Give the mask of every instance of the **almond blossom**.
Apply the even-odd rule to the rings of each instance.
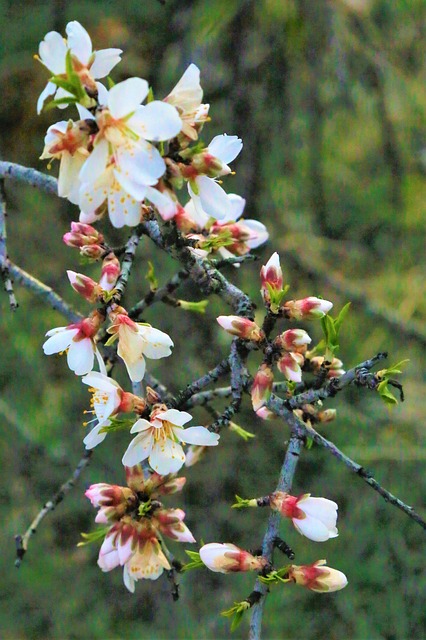
[[[104,367],[103,361],[100,353],[95,343],[94,338],[99,328],[103,318],[96,310],[91,316],[80,321],[69,325],[65,327],[58,327],[51,330],[46,333],[48,339],[43,345],[43,350],[46,355],[66,352],[68,366],[77,375],[84,375],[93,369],[95,354],[101,369]]]
[[[48,70],[56,76],[62,76],[66,79],[66,57],[70,50],[73,70],[79,76],[83,86],[90,96],[96,95],[96,88],[95,79],[105,78],[121,59],[122,50],[111,48],[93,52],[91,39],[89,35],[79,22],[74,21],[67,23],[66,30],[68,38],[64,39],[57,31],[48,32],[39,46],[39,60]],[[45,99],[52,95],[57,99],[64,98],[70,96],[68,92],[49,81],[40,96],[37,103],[37,113],[41,112]],[[58,108],[65,108],[68,104],[59,104]]]
[[[277,511],[284,517],[291,518],[294,525],[298,532],[312,540],[317,542],[321,542],[338,536],[338,531],[336,527],[338,505],[334,502],[325,498],[321,498],[313,497],[309,494],[304,494],[298,497],[292,496],[286,493],[277,491],[270,495],[270,505],[272,509]]]
[[[301,565],[303,566],[292,565],[289,570],[288,577],[290,580],[313,591],[320,593],[329,592],[333,592],[344,588],[348,583],[347,579],[344,573],[335,569],[326,566],[326,560],[319,560],[309,565]]]
[[[297,352],[290,352],[286,353],[279,358],[277,362],[277,366],[280,372],[283,373],[287,380],[298,383],[302,380],[302,367],[304,363],[304,359],[303,355]]]
[[[212,572],[229,573],[247,571],[260,571],[268,564],[267,559],[262,556],[255,556],[231,543],[208,543],[200,548],[199,554],[202,561]]]
[[[181,132],[191,140],[197,140],[199,130],[208,117],[209,105],[201,103],[203,95],[203,91],[200,84],[200,69],[194,64],[190,64],[174,88],[164,100],[176,108],[182,121],[182,127]]]
[[[294,300],[287,301],[283,306],[283,310],[286,317],[290,319],[303,320],[322,318],[330,311],[334,304],[329,301],[312,296],[303,299],[294,301]]]
[[[157,409],[151,414],[150,421],[140,418],[133,426],[130,432],[139,434],[130,443],[123,457],[122,461],[125,466],[132,466],[148,458],[150,466],[158,473],[162,475],[173,473],[180,469],[185,461],[185,454],[181,443],[185,443],[206,446],[216,446],[219,439],[218,435],[201,426],[185,428],[183,426],[193,418],[189,413],[172,409],[163,408],[167,410]]]
[[[145,361],[145,357],[152,359],[158,359],[166,357],[171,354],[171,349],[174,345],[170,337],[165,333],[147,324],[137,323],[130,319],[120,306],[115,312],[110,314],[110,318],[114,324],[107,330],[112,336],[108,342],[110,344],[118,338],[118,344],[117,353],[123,359],[130,378],[133,382],[138,382],[142,380],[144,376],[146,366]]]
[[[232,335],[247,340],[257,342],[261,342],[265,337],[264,333],[260,327],[253,321],[245,317],[230,315],[232,316],[221,316],[217,317],[218,324],[226,331]]]
[[[102,432],[102,428],[110,425],[109,418],[116,415],[121,412],[125,413],[133,411],[140,413],[145,409],[146,404],[144,400],[133,394],[124,391],[116,381],[102,373],[92,371],[82,379],[83,383],[89,385],[92,396],[90,403],[91,407],[91,412],[94,413],[97,423],[88,434],[83,441],[87,449],[92,449],[102,442],[107,435],[106,431]]]
[[[215,137],[210,143],[206,150],[200,154],[200,162],[198,167],[190,166],[189,170],[195,172],[195,176],[188,172],[188,190],[196,208],[202,216],[203,212],[218,220],[223,219],[232,206],[229,196],[214,179],[231,173],[228,163],[233,161],[241,151],[243,144],[240,138],[224,134]],[[206,173],[211,173],[214,177],[209,177]],[[197,157],[193,157],[193,163]]]

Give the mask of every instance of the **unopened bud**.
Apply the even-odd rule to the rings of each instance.
[[[104,240],[103,235],[90,225],[78,222],[71,222],[71,231],[63,235],[63,240],[68,246],[80,248],[84,246],[98,244],[102,244]]]
[[[89,245],[80,247],[80,255],[85,258],[96,261],[100,259],[105,253],[105,249],[101,246],[97,244]]]
[[[221,175],[224,169],[224,165],[221,160],[213,156],[205,150],[204,152],[197,154],[193,156],[191,165],[198,175],[205,175],[211,178],[217,177]]]
[[[282,356],[277,362],[277,366],[280,372],[284,374],[287,380],[298,383],[302,381],[302,372],[301,368],[304,363],[304,359],[303,355],[296,352],[290,352]]]
[[[287,301],[283,306],[283,310],[286,317],[290,319],[303,320],[321,318],[329,312],[333,306],[333,303],[316,297],[311,296],[303,299],[294,301],[295,300]]]
[[[346,575],[339,571],[325,566],[327,560],[319,560],[310,565],[304,565],[300,566],[294,565],[290,567],[288,576],[290,580],[313,591],[321,593],[326,592],[333,592],[344,588],[348,583]]]
[[[226,573],[249,571],[260,571],[268,564],[267,559],[262,556],[255,556],[231,543],[209,543],[200,548],[200,557],[203,563],[211,570],[215,572]]]
[[[67,274],[71,285],[74,290],[87,300],[92,303],[96,302],[98,298],[102,295],[103,291],[102,287],[90,278],[82,274],[77,273],[67,269]]]
[[[267,364],[261,364],[254,379],[251,391],[251,396],[253,409],[256,413],[262,406],[264,406],[269,399],[271,394],[274,377],[272,370]]]
[[[290,329],[276,337],[273,344],[278,348],[290,351],[301,353],[306,352],[307,346],[312,340],[305,330],[299,329]]]
[[[109,253],[104,259],[102,264],[101,277],[99,283],[105,291],[111,291],[114,287],[120,274],[121,270],[120,263],[114,253]]]
[[[264,340],[265,336],[261,328],[254,322],[245,317],[233,316],[218,316],[217,321],[221,327],[232,335],[237,336],[243,339],[255,342],[260,342]]]

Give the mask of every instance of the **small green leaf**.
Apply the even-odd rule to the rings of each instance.
[[[245,441],[247,441],[251,439],[257,437],[252,433],[242,428],[242,427],[235,423],[231,421],[228,426],[229,430],[235,433]]]
[[[233,504],[231,508],[239,508],[258,507],[256,499],[244,499],[237,495],[235,495],[237,502]]]
[[[185,552],[189,557],[192,561],[187,563],[183,566],[182,571],[189,571],[194,569],[205,568],[204,564],[201,560],[199,552],[185,550]]]
[[[97,541],[105,537],[106,533],[110,530],[111,526],[107,526],[105,527],[101,527],[91,532],[87,533],[82,533],[80,534],[84,541],[80,541],[76,546],[79,547],[87,545]]]
[[[190,311],[201,314],[205,314],[207,305],[209,304],[209,300],[203,300],[196,302],[186,301],[182,300],[178,300],[180,307],[185,310]]]

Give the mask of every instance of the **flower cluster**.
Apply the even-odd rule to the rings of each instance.
[[[123,565],[123,581],[128,590],[134,592],[135,582],[141,579],[155,580],[161,575],[164,569],[171,570],[170,557],[162,536],[180,542],[195,543],[195,538],[184,523],[185,513],[180,509],[166,509],[158,499],[182,490],[186,479],[172,476],[165,477],[155,473],[146,477],[140,466],[126,467],[127,487],[102,483],[91,485],[85,494],[95,508],[99,508],[95,521],[98,523],[111,525],[106,534],[99,553],[98,564],[102,571],[106,572]]]

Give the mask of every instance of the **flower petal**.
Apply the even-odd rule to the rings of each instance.
[[[58,32],[52,31],[47,33],[44,39],[39,46],[39,56],[43,64],[55,75],[61,74],[65,73],[65,61],[67,50],[67,46],[62,36]]]
[[[123,175],[136,183],[146,186],[153,186],[157,184],[158,180],[164,173],[166,169],[165,163],[158,150],[148,143],[141,145],[128,145],[117,149],[116,154],[117,162]]]
[[[330,536],[328,528],[324,524],[318,520],[310,517],[307,517],[303,519],[292,519],[294,525],[297,531],[306,537],[313,541],[320,542],[328,540]]]
[[[148,420],[140,418],[135,422],[130,431],[130,433],[137,433],[145,431],[149,429],[153,429],[153,426]]]
[[[198,176],[195,181],[199,190],[199,196],[203,210],[210,216],[211,216],[218,220],[221,220],[229,215],[229,211],[232,210],[231,204],[227,194],[217,182],[206,176]]]
[[[83,442],[87,450],[93,449],[105,439],[107,435],[107,432],[99,433],[100,430],[105,426],[109,426],[110,422],[106,421],[105,423],[100,423],[93,428],[86,436],[83,440]]]
[[[146,197],[157,209],[162,219],[166,221],[172,219],[176,215],[177,211],[177,204],[169,197],[163,193],[152,187],[147,187]]]
[[[160,420],[165,420],[173,424],[178,426],[182,426],[191,420],[192,416],[188,413],[184,411],[180,411],[176,409],[168,409],[167,411],[157,414],[156,418]]]
[[[160,101],[153,101],[144,106],[139,107],[134,116],[129,123],[132,127],[136,127],[137,132],[141,134],[143,138],[152,141],[162,141],[174,138],[180,131],[182,126],[182,122],[175,107]]]
[[[108,212],[112,225],[116,228],[121,228],[126,225],[129,226],[136,226],[141,221],[141,203],[121,187],[117,179],[113,184],[109,191],[108,198]],[[113,173],[118,175],[118,171]]]
[[[87,374],[92,370],[94,361],[94,348],[91,338],[85,338],[77,342],[73,341],[70,344],[67,356],[68,367],[77,375],[83,375]]]
[[[110,392],[114,392],[121,388],[119,384],[114,380],[101,373],[94,371],[92,371],[83,378],[82,377],[82,382],[87,385],[91,386],[102,391]]]
[[[209,153],[220,160],[224,163],[227,164],[235,159],[240,152],[243,146],[242,140],[238,136],[223,134],[215,137],[208,146]]]
[[[127,449],[122,458],[122,464],[129,467],[134,466],[148,457],[151,453],[154,441],[153,435],[151,431],[147,431],[136,436],[129,444]]]
[[[149,457],[149,463],[154,470],[161,475],[165,475],[176,472],[183,466],[185,459],[185,455],[180,444],[168,439],[164,441],[156,442]]]
[[[127,565],[128,564],[124,565],[123,574],[123,580],[124,584],[128,590],[132,593],[136,592],[135,591],[135,585],[136,581],[134,580],[130,574]]]
[[[63,330],[55,331],[43,345],[43,350],[46,355],[50,355],[61,352],[67,349],[72,341],[73,337],[80,331],[77,329],[67,330],[65,327]]]
[[[50,82],[48,82],[46,86],[40,95],[37,102],[37,114],[40,114],[42,110],[45,100],[51,95],[55,94],[57,89],[57,87],[54,83]]]
[[[105,171],[109,157],[108,143],[106,139],[101,139],[94,147],[92,152],[85,162],[80,172],[79,177],[82,183],[88,183],[93,184],[100,178]]]
[[[75,55],[83,65],[87,66],[92,52],[92,43],[88,33],[78,21],[72,21],[67,24],[66,29],[68,45],[73,55]]]
[[[250,230],[250,239],[246,240],[246,244],[252,249],[256,248],[266,242],[269,238],[269,234],[265,226],[260,222],[256,220],[248,219],[250,220],[244,220],[244,226]]]
[[[120,62],[123,51],[120,49],[112,48],[96,51],[94,57],[94,61],[90,67],[90,72],[94,79],[104,78],[109,75],[110,71]],[[101,101],[100,101],[100,104],[107,104]]]
[[[218,445],[219,435],[209,431],[209,430],[204,427],[200,426],[190,427],[183,430],[178,429],[174,430],[175,435],[184,443],[197,445],[204,446],[214,446]]]
[[[108,106],[112,116],[116,119],[120,119],[135,111],[148,94],[149,86],[146,80],[134,77],[126,80],[115,85],[110,89],[108,97]]]
[[[174,344],[169,335],[159,330],[152,327],[143,327],[144,330],[142,336],[144,341],[143,352],[145,356],[151,359],[158,359],[169,356],[171,353],[171,348]]]
[[[192,111],[200,105],[203,96],[203,92],[200,83],[200,69],[194,64],[190,64],[178,82],[165,100],[171,104],[180,108],[184,112]]]

